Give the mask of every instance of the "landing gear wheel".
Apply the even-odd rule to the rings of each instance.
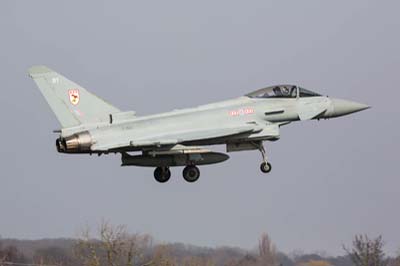
[[[200,171],[198,167],[194,166],[186,166],[183,171],[183,176],[186,181],[190,183],[192,183],[198,180],[200,176]]]
[[[154,176],[157,181],[161,183],[165,183],[166,182],[170,179],[171,175],[171,173],[168,167],[157,167],[154,172]]]
[[[272,165],[268,162],[263,162],[260,166],[260,170],[264,173],[269,173],[272,169]]]
[[[268,161],[268,158],[264,147],[262,142],[261,141],[259,142],[252,142],[252,143],[261,153],[263,161],[260,166],[260,170],[264,173],[268,173],[272,170],[272,166],[271,165]]]

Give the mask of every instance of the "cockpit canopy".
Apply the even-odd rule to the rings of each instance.
[[[298,92],[300,97],[310,97],[321,96],[321,95],[311,91],[305,89],[300,87],[299,86],[297,91],[297,86],[293,85],[276,85],[257,90],[246,95],[247,97],[254,98],[297,98],[297,96]]]

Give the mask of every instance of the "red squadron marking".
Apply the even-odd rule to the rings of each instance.
[[[78,104],[80,100],[80,96],[79,91],[78,89],[71,89],[68,91],[69,99],[72,105],[76,105]]]
[[[229,111],[229,115],[232,116],[240,116],[254,114],[255,112],[253,108],[240,108],[240,109]]]

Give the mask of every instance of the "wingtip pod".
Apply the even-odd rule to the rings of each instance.
[[[29,76],[33,78],[34,76],[43,74],[48,73],[55,72],[46,66],[42,65],[34,65],[28,69],[28,72]]]

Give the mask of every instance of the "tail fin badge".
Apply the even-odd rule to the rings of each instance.
[[[80,99],[79,90],[77,89],[71,89],[68,91],[69,97],[69,99],[72,105],[77,105],[79,103]]]

